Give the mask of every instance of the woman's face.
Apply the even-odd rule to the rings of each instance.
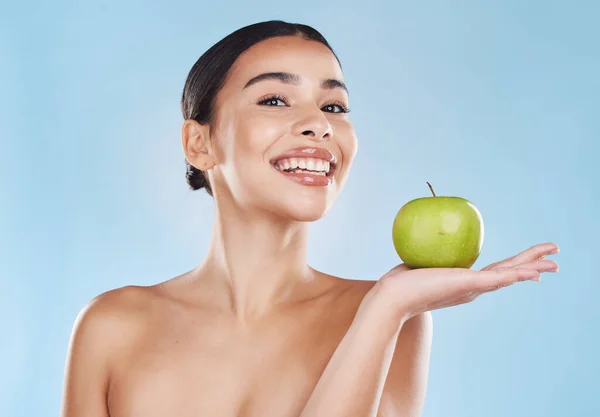
[[[344,185],[357,149],[357,137],[346,112],[349,105],[348,94],[344,87],[342,71],[333,53],[323,44],[298,37],[277,37],[260,42],[249,49],[237,59],[216,102],[217,113],[210,144],[215,165],[210,171],[210,179],[217,196],[229,195],[239,204],[245,207],[265,210],[287,219],[298,221],[312,221],[320,218],[327,212]]]

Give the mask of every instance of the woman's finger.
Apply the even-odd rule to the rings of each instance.
[[[559,252],[558,246],[553,243],[549,242],[547,243],[539,244],[532,247],[516,255],[510,259],[511,266],[519,264],[530,261],[536,260],[543,256],[554,254]]]
[[[516,265],[514,267],[533,269],[539,272],[559,272],[559,266],[556,262],[552,260],[539,259],[537,260]]]
[[[540,272],[559,272],[559,266],[555,261],[549,260],[539,259],[533,261],[520,264],[508,268],[494,269],[486,272],[499,272],[495,275],[488,274],[481,279],[481,275],[477,278],[479,282],[484,288],[479,287],[482,293],[492,292],[504,287],[511,285],[516,282],[527,280],[541,281]]]
[[[500,268],[488,271],[478,271],[473,277],[478,281],[473,285],[479,290],[485,291],[491,288],[501,288],[517,282],[529,280],[540,281],[540,272],[534,269],[519,267],[514,267],[512,268]]]
[[[521,264],[539,259],[543,259],[548,255],[559,253],[559,246],[551,242],[531,246],[532,247],[516,255],[495,263],[489,265],[482,269],[482,271],[495,270],[493,269],[511,267]]]

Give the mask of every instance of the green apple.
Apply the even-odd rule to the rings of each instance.
[[[484,226],[480,212],[474,204],[462,197],[436,196],[431,184],[427,183],[434,197],[418,198],[407,203],[400,209],[394,220],[392,234],[393,242],[397,253],[404,263],[411,268],[438,268],[443,267],[470,268],[478,258],[482,247],[484,235]]]

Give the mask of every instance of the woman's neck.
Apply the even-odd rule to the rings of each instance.
[[[278,219],[267,213],[247,213],[228,205],[226,209],[217,205],[212,239],[205,261],[197,268],[197,277],[211,285],[211,291],[226,310],[227,308],[242,322],[265,315],[276,305],[302,299],[315,291],[318,274],[306,264],[306,251],[308,227],[307,223]]]

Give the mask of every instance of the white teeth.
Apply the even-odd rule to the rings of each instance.
[[[277,169],[284,171],[309,173],[313,174],[326,175],[330,170],[331,164],[326,161],[314,158],[290,158],[288,159],[284,159],[277,161],[275,165]]]
[[[327,174],[324,172],[318,172],[305,170],[299,169],[297,169],[290,172],[297,173],[305,173],[315,175],[324,176]]]

